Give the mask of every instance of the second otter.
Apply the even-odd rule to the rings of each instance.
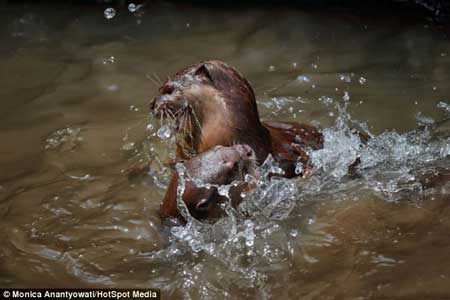
[[[253,174],[256,166],[256,159],[254,151],[247,145],[236,145],[229,147],[217,146],[207,151],[200,154],[185,162],[186,172],[184,190],[182,194],[182,198],[192,216],[197,219],[214,219],[220,217],[223,213],[219,206],[223,201],[228,201],[225,196],[219,194],[216,186],[229,184],[234,181],[238,185],[231,187],[229,196],[231,201],[231,205],[236,208],[241,201],[241,192],[248,187],[243,181],[246,174]],[[160,209],[160,215],[164,218],[176,218],[181,221],[185,221],[178,208],[177,203],[179,180],[179,174],[174,174],[172,177],[164,199]]]

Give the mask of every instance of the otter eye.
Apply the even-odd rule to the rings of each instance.
[[[173,93],[175,89],[174,86],[170,85],[165,85],[162,90],[161,93],[166,94],[171,94]]]

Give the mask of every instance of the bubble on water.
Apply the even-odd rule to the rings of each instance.
[[[318,65],[314,63],[310,65],[312,66],[311,67],[314,69],[318,69]]]
[[[269,65],[268,71],[271,72],[272,72],[276,71],[276,67],[272,65],[270,67]]]
[[[148,124],[146,127],[146,131],[149,133],[151,133],[152,132],[154,128],[152,124]]]
[[[305,75],[299,75],[298,77],[297,75],[297,79],[296,77],[297,81],[298,81],[302,83],[307,83],[311,81],[309,77]]]
[[[116,10],[114,8],[108,7],[110,8],[106,8],[104,12],[104,16],[106,19],[110,19],[114,18],[116,14]]]
[[[293,62],[291,65],[293,69],[294,67],[294,69],[298,67],[298,66],[297,62]]]
[[[367,79],[363,77],[360,77],[359,79],[359,83],[362,85],[364,85],[366,83]]]
[[[167,125],[164,125],[160,127],[157,132],[157,136],[161,139],[164,140],[168,139],[172,136],[172,132],[171,128]]]

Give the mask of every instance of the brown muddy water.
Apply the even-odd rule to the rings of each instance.
[[[113,19],[105,19],[102,7],[10,5],[0,6],[0,238],[0,287],[159,287],[165,299],[450,299],[450,192],[447,177],[424,187],[420,183],[422,173],[447,172],[450,168],[449,127],[415,130],[421,124],[430,124],[448,115],[450,98],[450,43],[445,34],[424,21],[320,14],[285,8],[228,10],[196,8],[163,4],[146,6],[133,14],[121,7]],[[157,213],[170,172],[157,162],[167,160],[169,146],[155,135],[161,123],[148,114],[148,102],[157,92],[158,82],[185,66],[205,59],[220,59],[238,68],[251,82],[255,89],[262,118],[313,123],[324,129],[327,142],[324,150],[313,157],[318,169],[311,179],[284,181],[275,187],[268,181],[249,202],[264,199],[271,211],[256,211],[251,219],[238,217],[211,227],[166,228],[162,224]],[[356,124],[366,124],[373,137],[367,148],[360,150],[347,129]],[[342,172],[357,155],[362,161],[359,179],[348,179]],[[127,175],[131,168],[152,161],[152,169],[148,175],[129,181]],[[287,207],[275,208],[283,201],[289,201]]]

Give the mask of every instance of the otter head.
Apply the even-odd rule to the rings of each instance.
[[[184,69],[169,78],[159,89],[159,94],[150,102],[150,109],[154,116],[171,120],[174,128],[180,133],[190,133],[194,148],[198,148],[202,143],[201,138],[208,135],[205,131],[211,130],[211,135],[217,135],[217,127],[227,128],[226,132],[231,132],[236,128],[242,128],[242,122],[256,126],[262,126],[260,122],[253,90],[247,80],[233,68],[222,62],[216,61],[206,61]],[[223,140],[210,142],[211,145],[231,145],[233,141],[229,142]],[[203,151],[209,149],[209,147],[201,149]]]
[[[186,167],[189,175],[192,181],[187,187],[183,198],[192,216],[198,219],[209,218],[218,215],[219,206],[220,202],[227,199],[221,199],[215,187],[209,189],[198,187],[195,182],[196,180],[213,185],[225,185],[234,182],[243,181],[246,174],[254,174],[255,170],[256,160],[255,153],[251,147],[247,145],[235,145],[231,147],[217,146],[206,152],[200,154],[186,163]],[[241,200],[231,199],[237,205]]]

